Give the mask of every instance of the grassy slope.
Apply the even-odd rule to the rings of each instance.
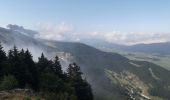
[[[151,62],[152,63],[159,65],[169,70],[170,70],[170,55],[163,56],[152,54],[138,53],[130,53],[126,52],[122,53],[124,52],[119,52],[119,53],[132,60],[147,61]]]
[[[152,97],[149,93],[149,89],[148,91],[149,87],[149,85],[144,83],[135,75],[131,73],[127,72],[129,74],[125,74],[125,77],[121,72],[121,74],[113,72],[115,71],[108,70],[106,68],[105,72],[107,76],[111,81],[111,82],[113,85],[117,85],[125,87],[129,86],[127,87],[130,87],[134,92],[135,90],[139,92],[139,91],[143,91],[140,93],[154,100],[166,100],[164,99],[159,97],[153,96]]]
[[[114,52],[118,53],[126,57],[131,60],[143,61],[147,61],[158,65],[169,70],[170,70],[170,55],[166,55],[154,54],[155,53],[151,54],[153,53],[147,54],[149,53],[135,52],[131,52],[119,50],[114,49],[116,50],[106,49],[102,49],[103,51]]]
[[[18,91],[14,90],[11,90],[7,91],[0,91],[0,100],[46,100],[44,99],[39,96],[35,96],[35,94],[28,92],[24,90],[18,90],[20,91],[16,90]]]

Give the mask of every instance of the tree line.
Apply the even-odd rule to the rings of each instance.
[[[16,46],[13,47],[13,49],[9,50],[7,54],[3,49],[2,45],[0,43],[0,90],[9,90],[17,88],[25,89],[26,88],[31,89],[37,92],[37,93],[41,93],[43,97],[47,100],[93,100],[93,95],[92,90],[90,85],[86,80],[82,78],[82,73],[79,66],[75,63],[70,64],[66,72],[63,71],[58,56],[56,56],[54,60],[50,60],[45,57],[43,53],[42,52],[41,57],[39,57],[37,62],[34,61],[32,57],[33,57],[31,53],[28,49],[26,50],[22,49],[18,50]]]

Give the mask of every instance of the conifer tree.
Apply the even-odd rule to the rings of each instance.
[[[80,67],[76,65],[78,64],[74,63],[73,64],[69,64],[68,71],[68,75],[70,79],[75,80],[82,80],[82,75],[81,77],[82,73],[80,70]]]
[[[15,45],[12,50],[9,50],[8,59],[8,64],[9,62],[11,69],[10,67],[11,72],[8,73],[12,75],[18,80],[18,82],[20,88],[24,88],[25,86],[25,67],[23,66],[25,66],[21,58],[20,57],[19,51],[17,47]]]
[[[52,94],[54,94],[52,96],[48,95],[46,99],[50,98],[52,98],[48,100],[55,100],[56,98],[60,100],[93,100],[93,97],[91,88],[87,81],[82,78],[82,73],[79,66],[75,63],[69,65],[68,72],[69,73],[65,73],[62,71],[62,67],[59,60],[58,56],[56,56],[54,61],[50,60],[49,60],[45,57],[43,53],[42,54],[37,63],[33,61],[31,52],[27,49],[25,52],[23,48],[19,51],[17,47],[15,46],[10,50],[8,52],[8,56],[6,56],[6,54],[1,45],[0,46],[0,77],[2,80],[4,76],[6,76],[10,75],[10,77],[5,78],[3,82],[0,87],[5,87],[4,89],[23,88],[29,88],[34,90],[38,90],[46,94]],[[11,87],[9,88],[5,88],[7,87]]]
[[[3,69],[6,65],[7,61],[6,63],[7,59],[6,55],[5,51],[4,51],[2,46],[0,42],[0,77],[2,77],[3,73]]]
[[[42,52],[40,59],[39,57],[38,60],[37,67],[39,72],[42,73],[49,72],[53,73],[54,72],[52,68],[53,68],[53,61],[52,60],[48,60],[44,55]]]
[[[27,78],[26,82],[29,86],[30,84],[33,89],[37,89],[38,87],[38,83],[39,83],[38,79],[38,75],[37,68],[36,69],[35,64],[32,58],[32,56],[28,49],[27,49],[25,53],[24,62],[26,66],[26,80]]]
[[[2,46],[0,42],[0,62],[7,60],[6,54],[5,51],[4,51]]]
[[[68,76],[71,80],[71,83],[72,85],[75,89],[76,95],[78,98],[78,100],[93,100],[93,96],[92,92],[91,87],[87,82],[86,80],[82,79],[82,73],[79,66],[78,67],[76,63],[72,63],[74,64],[70,64],[68,70]]]
[[[42,52],[41,57],[38,58],[38,60],[37,67],[39,72],[43,72],[44,70],[48,65],[47,61],[48,63],[47,57],[46,59],[43,53]]]
[[[54,61],[53,68],[54,73],[60,77],[62,77],[63,71],[62,73],[62,68],[60,63],[59,58],[60,57],[56,56]]]

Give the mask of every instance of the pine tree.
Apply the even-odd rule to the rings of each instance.
[[[19,55],[20,60],[24,60],[25,58],[25,53],[24,49],[21,49],[21,50],[18,55]]]
[[[10,62],[13,62],[13,58],[14,58],[12,50],[10,50],[8,51],[7,60],[4,67],[3,68],[3,75],[8,75],[13,73],[14,67],[12,67],[12,63]]]
[[[33,62],[32,56],[28,49],[25,52],[23,48],[20,52],[16,46],[8,52],[8,56],[6,56],[6,53],[1,49],[3,49],[1,45],[0,46],[0,77],[3,81],[1,82],[4,84],[0,84],[0,88],[6,89],[21,88],[29,88],[35,90],[43,90],[40,92],[44,92],[46,94],[52,94],[52,97],[50,95],[46,95],[49,96],[45,99],[51,98],[50,100],[56,99],[56,98],[60,100],[93,100],[93,96],[90,85],[89,85],[87,81],[82,78],[82,73],[79,66],[75,63],[69,65],[68,72],[69,73],[63,73],[61,64],[60,63],[58,56],[56,56],[54,61],[50,60],[49,60],[45,57],[43,53],[42,54],[37,63]],[[10,77],[6,77],[3,79],[4,76],[7,76],[10,75]]]
[[[53,68],[52,68],[55,74],[59,76],[60,77],[62,77],[63,71],[62,73],[62,68],[60,63],[59,58],[60,57],[56,56],[54,61]]]
[[[7,63],[7,61],[6,63],[7,59],[5,51],[4,52],[2,45],[1,47],[1,42],[0,45],[0,77],[2,77],[4,73],[3,74],[3,70]]]
[[[10,50],[8,52],[8,62],[12,62],[12,61],[14,57],[13,52],[14,51]]]
[[[6,54],[5,51],[4,51],[2,46],[0,42],[0,62],[7,60]]]
[[[26,69],[26,80],[27,78],[26,83],[27,85],[31,85],[29,86],[34,89],[38,89],[39,79],[38,81],[38,76],[37,67],[36,69],[35,64],[32,58],[32,56],[28,49],[27,49],[24,56],[25,56],[24,59],[24,61]]]
[[[13,54],[16,60],[17,58],[18,60],[19,53],[18,49],[14,44],[13,50]]]
[[[12,50],[9,50],[8,59],[8,63],[9,63],[11,68],[10,69],[11,72],[8,73],[12,75],[18,80],[18,82],[20,88],[24,88],[25,86],[25,66],[24,68],[25,65],[23,61],[24,60],[20,58],[20,56],[21,58],[20,53],[16,46],[14,46]]]
[[[72,85],[75,89],[76,94],[78,98],[78,100],[93,100],[93,96],[92,92],[91,87],[86,80],[83,80],[81,74],[82,76],[82,73],[79,66],[78,67],[76,63],[72,63],[74,64],[70,64],[68,70],[68,76],[71,80],[71,83]]]
[[[51,71],[49,72],[54,72],[52,71],[53,63],[52,61],[47,59],[42,52],[40,59],[39,57],[38,60],[37,67],[39,72],[41,73]]]
[[[69,64],[68,71],[68,77],[69,75],[70,79],[77,80],[81,80],[82,78],[81,74],[82,76],[82,72],[80,71],[80,67],[76,65],[78,64],[74,63],[73,64]]]
[[[40,73],[42,72],[45,67],[44,62],[48,59],[45,58],[43,53],[42,52],[41,57],[38,58],[37,68]]]

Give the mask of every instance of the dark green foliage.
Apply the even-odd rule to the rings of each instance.
[[[75,80],[81,80],[82,78],[81,74],[83,73],[80,71],[80,67],[75,64],[77,63],[72,63],[74,64],[70,64],[68,70],[68,75],[70,79]]]
[[[1,82],[0,86],[0,90],[10,90],[16,88],[18,86],[18,82],[14,76],[10,75],[6,76],[4,76]]]
[[[1,78],[0,85],[0,89],[3,90],[8,90],[16,88],[29,88],[41,93],[43,97],[47,100],[93,100],[93,96],[92,93],[91,88],[87,81],[82,78],[82,72],[80,71],[80,67],[78,66],[74,63],[69,65],[68,72],[68,73],[63,72],[60,63],[58,56],[55,57],[54,61],[50,60],[49,60],[45,57],[43,53],[42,54],[40,58],[39,57],[38,62],[34,62],[32,58],[32,56],[28,49],[25,52],[22,48],[22,50],[18,50],[16,46],[8,52],[8,56],[6,56],[6,53],[2,50],[2,46],[0,44],[0,80]],[[26,97],[22,99],[24,100],[28,100],[30,99]]]
[[[1,45],[0,43],[0,77],[2,77],[3,71],[2,71],[4,66],[5,66],[6,61],[7,59],[5,51],[4,51],[2,46]]]
[[[33,60],[32,61],[32,56],[30,52],[29,51],[29,50],[24,51],[23,48],[21,51],[17,51],[19,50],[14,46],[15,47],[11,50],[9,50],[8,57],[8,64],[11,66],[5,67],[4,66],[4,70],[6,74],[10,74],[15,76],[18,81],[19,87],[21,88],[25,88],[25,86],[31,87],[32,88],[36,90],[38,87],[38,75],[36,66]]]
[[[40,85],[43,90],[43,91],[47,91],[54,92],[52,91],[58,92],[62,86],[63,84],[62,80],[55,75],[56,74],[50,73],[43,73],[42,75],[41,73],[40,79],[40,83],[41,81]]]
[[[31,98],[29,97],[23,97],[23,100],[31,100]]]
[[[61,64],[60,64],[58,56],[56,56],[54,61],[53,70],[55,74],[61,77],[62,77],[63,72],[62,71]]]
[[[43,53],[42,53],[40,58],[38,58],[39,60],[37,64],[37,67],[41,74],[43,70],[44,72],[45,70],[45,68],[48,67],[49,60],[48,62],[47,58],[45,58]]]
[[[19,87],[23,88],[25,85],[25,77],[24,79],[25,75],[25,67],[24,63],[21,58],[22,58],[20,53],[16,47],[15,45],[13,49],[9,51],[8,58],[8,62],[10,66],[9,70],[11,71],[9,72],[5,72],[14,76],[15,76],[18,81]]]
[[[30,85],[33,89],[37,89],[38,87],[39,82],[37,81],[39,81],[38,78],[38,71],[36,66],[32,58],[32,56],[30,52],[28,51],[30,50],[26,50],[24,59],[23,60],[25,64],[25,66],[26,78],[27,76],[25,84],[26,82],[26,84],[30,84]]]
[[[34,100],[41,100],[41,98],[40,97],[36,97],[36,99]]]
[[[78,100],[93,100],[93,96],[92,93],[91,88],[87,81],[82,79],[82,72],[80,71],[80,67],[75,64],[77,63],[72,63],[74,64],[70,64],[68,70],[68,77],[70,78],[71,84],[74,88],[75,86],[75,91],[78,98]]]
[[[164,83],[160,83],[158,84],[157,82],[157,86],[155,88],[151,88],[149,92],[152,94],[150,95],[157,96],[167,99],[166,100],[168,100],[169,97],[170,99],[169,91],[170,93],[169,86],[167,87],[164,86],[163,88],[162,85]]]
[[[2,46],[1,45],[0,43],[0,62],[1,62],[7,59],[5,51],[4,51]]]

